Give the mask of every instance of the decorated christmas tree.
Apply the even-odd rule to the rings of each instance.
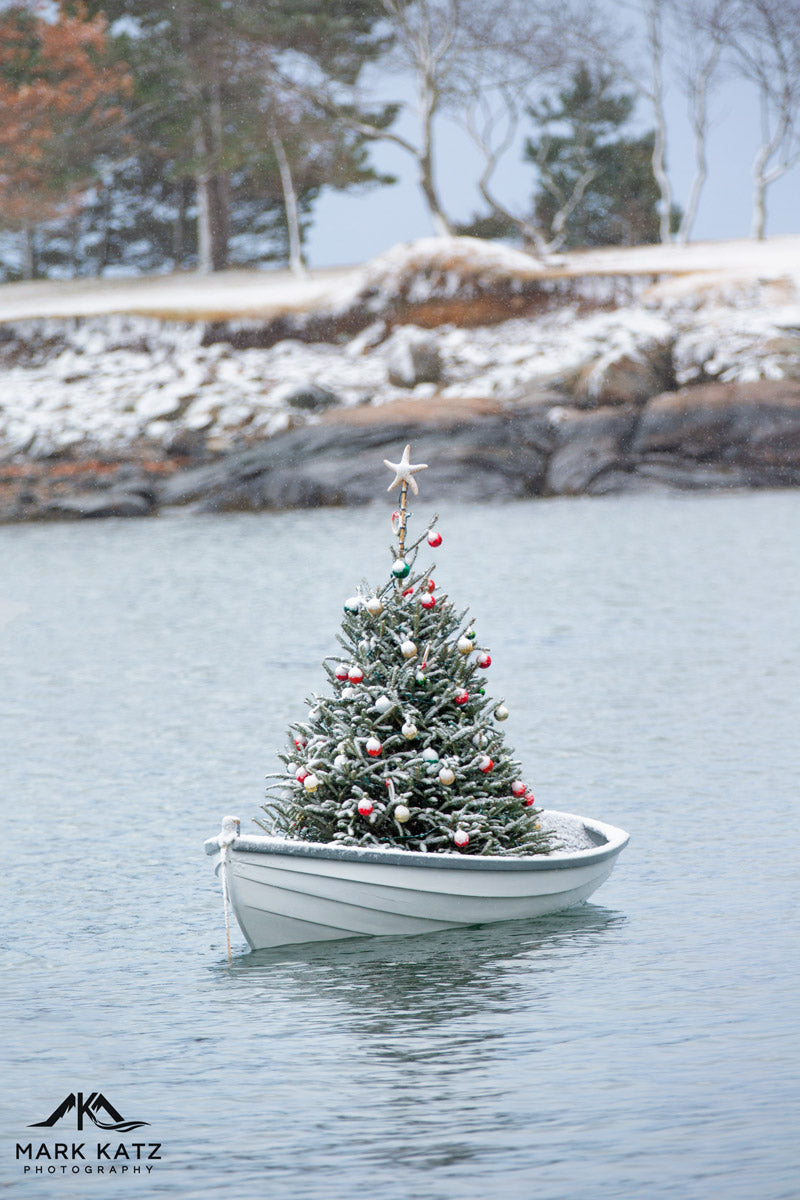
[[[423,543],[437,549],[443,542],[434,520],[418,539],[407,545],[408,491],[419,494],[415,476],[427,464],[411,464],[408,445],[399,463],[385,462],[395,475],[388,491],[400,486],[400,507],[393,515],[392,569],[389,579],[379,588],[363,587],[345,602],[340,641],[343,653],[324,662],[333,694],[311,696],[307,720],[289,728],[291,750],[281,754],[285,772],[271,776],[263,828],[295,839],[352,846],[383,846],[418,851],[495,855],[547,854],[553,847],[519,767],[505,743],[502,725],[509,713],[504,704],[489,698],[484,682],[492,657],[478,642],[471,623],[435,584],[433,563],[417,565]]]

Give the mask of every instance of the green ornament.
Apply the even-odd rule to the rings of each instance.
[[[466,632],[465,636],[469,639],[474,641],[476,637],[476,633],[474,629],[470,627]]]
[[[404,579],[410,574],[411,568],[409,563],[403,559],[397,559],[392,567],[392,573],[395,578],[400,579]]]

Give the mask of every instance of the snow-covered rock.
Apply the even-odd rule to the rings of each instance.
[[[493,435],[497,455],[486,470],[505,473],[514,494],[600,490],[637,478],[681,474],[645,437],[658,395],[682,389],[671,420],[688,430],[693,399],[703,385],[790,384],[800,378],[800,238],[794,254],[760,259],[748,245],[733,269],[720,269],[708,247],[694,273],[684,248],[643,247],[569,256],[558,270],[549,270],[523,253],[474,239],[428,239],[401,247],[308,293],[304,309],[291,288],[259,318],[235,313],[220,320],[232,281],[194,284],[215,319],[162,320],[133,312],[0,322],[0,462],[145,458],[152,464],[224,454],[286,433],[288,440],[335,419],[343,424],[424,421],[428,412],[440,422],[505,413]],[[761,403],[731,425],[718,401],[708,428],[727,446],[735,426],[793,440],[794,409],[785,396],[776,409]],[[270,484],[248,494],[247,505],[293,493],[300,504],[328,495],[325,483],[294,485],[289,474],[279,480],[273,471]],[[520,478],[504,466],[522,451],[502,432],[515,413],[526,414],[530,454]],[[154,297],[140,280],[136,303],[154,306]],[[780,470],[794,471],[792,452]],[[53,293],[63,307],[66,293],[63,287]],[[729,452],[744,463],[743,445]],[[636,462],[627,457],[631,444],[638,446]]]

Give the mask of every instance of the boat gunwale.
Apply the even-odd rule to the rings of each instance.
[[[554,816],[571,817],[580,822],[589,834],[603,837],[603,843],[587,849],[538,855],[515,856],[465,855],[454,852],[423,852],[389,848],[334,845],[330,843],[317,843],[266,835],[247,835],[237,837],[231,844],[231,851],[344,862],[372,863],[382,865],[492,871],[535,871],[565,869],[598,863],[618,854],[629,842],[629,834],[618,827],[574,814],[549,810]],[[206,839],[204,845],[207,856],[217,854],[220,849],[218,837]]]

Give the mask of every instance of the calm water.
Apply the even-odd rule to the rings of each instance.
[[[238,939],[233,967],[226,962],[221,900],[202,843],[228,811],[250,821],[288,722],[304,713],[303,698],[322,682],[321,658],[334,648],[342,601],[362,578],[381,579],[388,564],[388,509],[0,529],[0,769],[3,809],[3,1114],[0,1155],[8,1195],[107,1197],[122,1194],[288,1200],[529,1200],[786,1200],[800,1196],[797,921],[800,765],[800,492],[709,497],[576,500],[442,510],[437,580],[470,610],[494,658],[489,685],[513,710],[506,728],[543,804],[605,819],[631,831],[631,843],[593,903],[556,918],[409,938],[367,940],[250,954]],[[150,1177],[22,1176],[15,1142],[77,1138],[74,1114],[51,1131],[27,1129],[78,1090],[101,1091],[126,1118],[151,1122],[137,1133],[101,1137],[163,1143]]]

